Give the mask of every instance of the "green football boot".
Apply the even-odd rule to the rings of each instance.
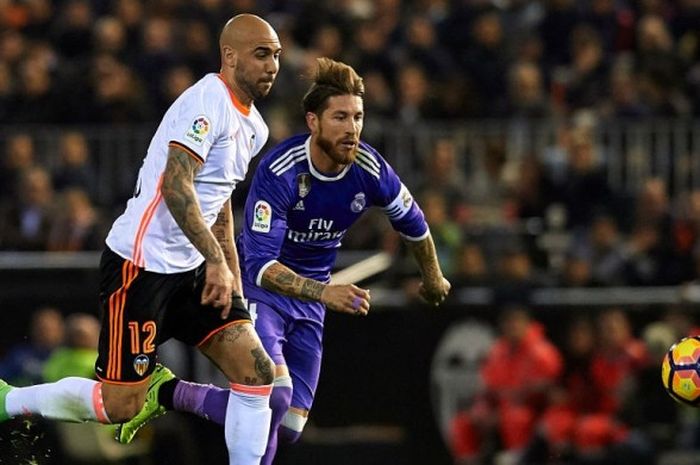
[[[145,402],[143,407],[140,412],[127,422],[118,425],[115,439],[122,444],[127,444],[131,442],[139,430],[151,420],[165,414],[167,410],[160,404],[158,398],[159,390],[162,384],[175,378],[171,370],[161,364],[157,364],[155,369],[151,376]]]
[[[6,396],[14,387],[10,385],[5,381],[0,379],[0,422],[4,422],[12,418],[7,414],[6,406]]]

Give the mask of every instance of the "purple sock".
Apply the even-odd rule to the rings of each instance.
[[[224,425],[229,395],[230,390],[220,388],[211,384],[207,385],[183,381],[181,379],[176,385],[173,396],[173,408],[178,411],[189,412],[216,423],[222,426]]]
[[[289,382],[289,386],[285,386],[275,385],[272,392],[270,400],[270,406],[272,410],[272,417],[271,421],[270,434],[265,454],[261,460],[260,465],[271,465],[276,454],[278,442],[278,428],[280,428],[280,424],[291,403],[292,394],[291,383],[291,378],[283,378]],[[280,382],[278,377],[276,383]]]

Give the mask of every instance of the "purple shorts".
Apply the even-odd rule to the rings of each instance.
[[[264,347],[276,365],[286,365],[289,370],[293,386],[291,406],[310,411],[318,383],[322,358],[323,316],[325,310],[322,304],[313,302],[304,302],[294,299],[284,299],[290,301],[287,309],[279,309],[249,297],[249,308],[255,327]]]

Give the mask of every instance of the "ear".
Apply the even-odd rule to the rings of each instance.
[[[222,66],[230,68],[235,68],[237,61],[237,52],[234,48],[229,45],[224,45],[221,50],[222,60]]]
[[[315,113],[311,112],[307,112],[305,116],[306,123],[308,127],[312,133],[316,133],[318,129],[318,117]]]

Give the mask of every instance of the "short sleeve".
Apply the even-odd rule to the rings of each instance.
[[[219,89],[214,88],[212,83],[188,89],[178,100],[175,107],[171,109],[172,115],[168,128],[167,138],[169,146],[175,146],[181,149],[203,164],[206,160],[210,149],[222,132],[223,128],[233,123],[225,111],[220,99]]]

